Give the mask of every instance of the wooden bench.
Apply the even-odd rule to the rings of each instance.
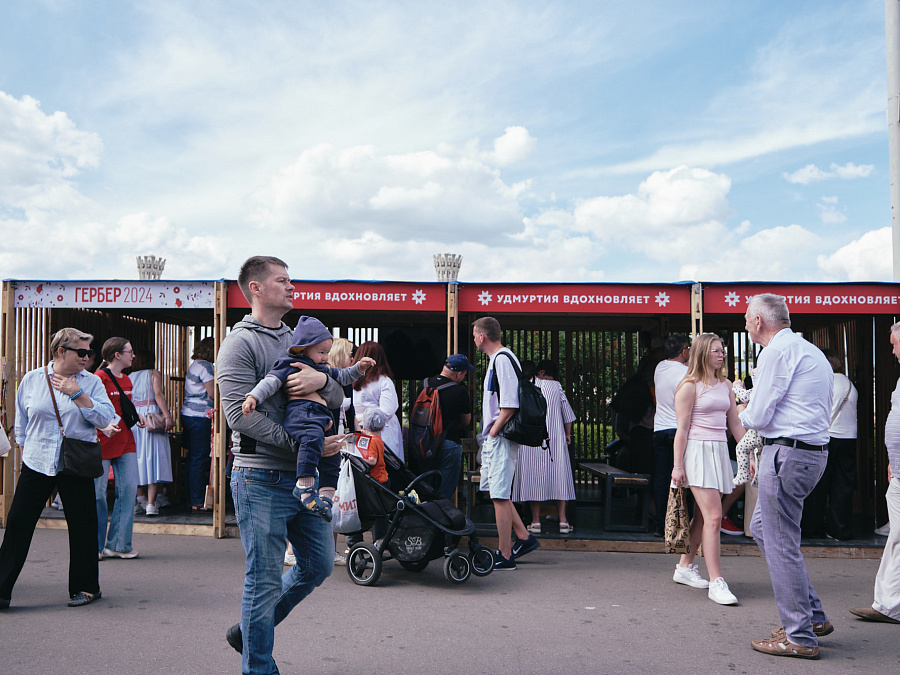
[[[594,475],[605,479],[605,500],[604,529],[608,531],[630,531],[647,532],[649,528],[649,514],[651,490],[651,476],[647,474],[633,474],[605,463],[593,461],[578,462],[578,467]],[[614,487],[627,487],[635,489],[642,495],[641,525],[612,524],[612,492]]]

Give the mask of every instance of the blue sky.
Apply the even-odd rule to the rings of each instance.
[[[167,258],[165,278],[234,278],[241,261],[253,253],[277,255],[287,261],[295,278],[433,280],[432,253],[463,253],[462,281],[891,280],[891,256],[883,2],[879,0],[763,2],[281,2],[6,0],[0,11],[0,276],[16,278],[134,278],[135,256],[152,253]]]

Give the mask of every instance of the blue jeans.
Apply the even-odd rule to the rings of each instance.
[[[246,557],[246,567],[240,621],[243,642],[242,671],[245,675],[271,675],[279,672],[272,657],[275,627],[298,604],[328,577],[333,569],[334,547],[331,525],[304,508],[292,495],[295,479],[294,472],[240,467],[233,467],[231,487],[240,534]],[[282,575],[286,540],[292,544],[297,563]]]
[[[445,439],[441,449],[441,454],[437,470],[440,471],[441,479],[439,490],[440,495],[452,501],[459,483],[461,468],[461,457],[462,449],[461,445],[448,439]]]
[[[817,646],[817,640],[812,628],[812,623],[822,623],[829,620],[810,580],[800,548],[803,502],[812,491],[824,472],[828,456],[828,451],[810,451],[773,444],[764,446],[758,469],[759,494],[751,525],[751,532],[766,560],[780,617],[788,640],[794,644],[811,647]]]
[[[138,468],[136,452],[129,452],[117,458],[103,461],[103,474],[94,480],[95,495],[98,524],[98,552],[105,548],[124,553],[132,550],[132,537],[134,509],[138,479]],[[107,500],[107,487],[110,466],[112,466],[115,483],[115,499],[107,530],[108,511]]]
[[[186,464],[186,486],[188,501],[191,506],[202,506],[205,500],[206,488],[208,484],[211,461],[211,419],[204,417],[195,417],[182,415],[183,445],[187,451]]]

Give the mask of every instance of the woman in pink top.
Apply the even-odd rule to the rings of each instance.
[[[693,340],[686,375],[676,390],[675,401],[677,428],[674,443],[674,465],[671,482],[676,486],[689,486],[696,503],[690,530],[691,554],[681,556],[673,577],[675,582],[698,588],[708,588],[708,598],[720,604],[732,605],[738,602],[721,575],[720,564],[720,526],[722,519],[722,495],[733,490],[733,474],[728,452],[726,424],[738,442],[745,433],[738,417],[732,385],[722,374],[726,353],[722,339],[714,333],[704,333]],[[693,561],[701,539],[707,569],[711,582],[704,580]]]

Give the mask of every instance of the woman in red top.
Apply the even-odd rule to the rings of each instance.
[[[131,400],[132,382],[122,371],[131,366],[134,356],[132,346],[125,338],[113,337],[104,342],[101,352],[105,362],[96,373],[100,378],[119,418],[115,423],[98,434],[101,444],[104,473],[94,481],[98,526],[98,548],[100,560],[105,556],[129,559],[138,557],[138,552],[132,549],[132,536],[135,498],[138,481],[138,469],[134,436],[122,419],[121,391]],[[112,467],[115,483],[115,500],[108,526],[107,486],[110,467]],[[143,427],[143,418],[138,424]]]

